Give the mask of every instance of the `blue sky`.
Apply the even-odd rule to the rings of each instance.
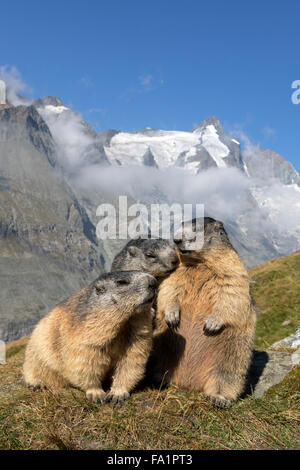
[[[276,151],[285,157],[300,171],[300,105],[291,104],[292,82],[300,78],[300,2],[287,0],[283,2],[267,0],[236,1],[166,0],[139,1],[135,0],[63,0],[0,0],[1,21],[0,36],[0,65],[11,65],[17,67],[24,81],[31,89],[29,96],[36,97],[48,95],[59,96],[65,103],[81,113],[98,131],[113,128],[132,131],[148,126],[157,128],[189,130],[198,122],[213,114],[217,115],[227,131],[237,129],[245,133],[252,142]]]

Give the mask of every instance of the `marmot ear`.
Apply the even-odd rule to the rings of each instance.
[[[137,256],[138,252],[138,248],[134,246],[129,246],[128,249],[129,254],[134,257],[135,256]]]
[[[98,283],[94,285],[94,289],[96,294],[99,295],[104,293],[105,291],[106,290],[104,285],[100,283]]]

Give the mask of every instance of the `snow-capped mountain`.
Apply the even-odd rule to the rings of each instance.
[[[126,240],[99,240],[96,235],[97,218],[96,209],[102,203],[118,204],[118,195],[125,194],[130,185],[129,201],[147,204],[162,202],[203,202],[208,214],[224,221],[232,242],[248,268],[269,259],[290,253],[300,248],[300,178],[295,169],[276,153],[258,148],[241,149],[239,142],[225,133],[219,120],[213,116],[203,121],[189,132],[146,129],[131,133],[115,130],[98,133],[75,112],[66,106],[59,98],[47,97],[31,103],[19,97],[17,105],[5,102],[0,110],[0,267],[1,286],[0,293],[0,339],[15,339],[29,332],[40,317],[75,290],[91,281],[101,272],[110,268],[110,261]],[[183,200],[178,196],[182,187],[186,189]]]
[[[234,166],[245,172],[245,164],[242,159],[239,142],[235,139],[230,138],[224,131],[220,122],[217,117],[213,116],[200,123],[189,132],[181,131],[172,131],[147,128],[134,132],[127,132],[115,130],[111,130],[96,134],[90,126],[80,119],[79,115],[63,104],[59,98],[48,97],[34,101],[34,104],[49,126],[55,134],[55,123],[63,120],[67,123],[73,118],[72,125],[77,124],[77,129],[73,130],[85,135],[86,139],[92,139],[102,146],[102,159],[106,157],[108,163],[119,166],[142,165],[164,168],[174,166],[187,169],[196,174],[203,170],[213,167],[224,168]],[[91,142],[81,139],[81,147],[88,146]],[[82,156],[83,147],[77,153]]]
[[[201,122],[190,131],[173,131],[148,128],[133,132],[128,132],[117,130],[108,130],[97,134],[90,125],[81,119],[80,115],[64,105],[59,98],[48,96],[33,103],[55,135],[55,123],[64,124],[64,132],[66,141],[68,133],[74,133],[80,136],[80,148],[77,147],[78,158],[86,159],[92,163],[103,163],[120,166],[137,165],[153,166],[158,168],[177,167],[184,168],[196,174],[203,170],[216,167],[221,168],[235,167],[250,177],[259,179],[277,179],[286,185],[293,184],[300,186],[300,176],[290,163],[274,151],[257,147],[249,147],[242,152],[240,142],[226,134],[217,116],[212,116]],[[101,155],[96,156],[92,159],[84,154],[91,143],[96,145]],[[73,143],[68,142],[68,147],[76,147],[78,143],[75,138]]]
[[[105,152],[112,164],[124,165],[141,164],[151,164],[160,168],[175,166],[187,169],[196,174],[203,170],[212,167],[217,167],[222,168],[230,166],[235,166],[244,171],[244,168],[240,153],[240,145],[238,141],[230,138],[225,133],[217,117],[212,116],[201,123],[189,132],[160,130],[148,128],[135,132],[115,132],[106,142],[104,146]],[[151,157],[149,161],[149,154]]]
[[[284,255],[300,248],[300,177],[296,170],[281,156],[270,150],[248,146],[242,151],[240,141],[226,134],[217,116],[212,116],[201,122],[190,131],[173,131],[147,128],[134,132],[128,132],[117,130],[109,130],[98,134],[73,111],[66,107],[58,98],[47,97],[42,100],[37,100],[34,104],[46,122],[62,154],[61,163],[66,166],[67,171],[76,171],[79,179],[82,170],[87,164],[93,167],[104,165],[114,167],[150,167],[163,170],[170,168],[182,169],[195,176],[205,174],[205,170],[215,170],[238,169],[243,178],[249,179],[249,187],[246,191],[246,202],[243,207],[243,212],[234,218],[220,215],[232,228],[238,241],[240,251],[245,251],[244,258],[249,266],[271,257]],[[203,202],[208,205],[210,212],[214,212],[214,207],[206,201],[202,191]],[[95,211],[96,203],[90,205],[90,212]],[[163,195],[169,201],[168,194]],[[141,200],[140,195],[136,195],[137,199]]]

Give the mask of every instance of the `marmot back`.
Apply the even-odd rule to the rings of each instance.
[[[200,250],[194,251],[187,250],[188,242],[184,235],[175,241],[180,255],[180,266],[160,285],[157,301],[157,314],[153,352],[150,362],[150,370],[156,380],[161,380],[165,374],[168,382],[204,392],[216,406],[227,406],[242,393],[253,347],[256,319],[256,313],[251,301],[248,274],[242,262],[230,243],[222,222],[209,218],[204,218],[204,244]],[[166,320],[171,327],[178,327],[176,331],[166,327]],[[195,229],[196,221],[192,220],[190,224]]]
[[[84,390],[88,399],[101,402],[111,399],[115,402],[128,398],[130,392],[143,376],[152,343],[152,323],[151,308],[156,292],[157,282],[153,276],[137,271],[105,273],[87,287],[77,292],[68,299],[61,303],[39,322],[33,332],[27,346],[23,371],[26,383],[33,388],[48,387],[54,389],[71,385]],[[103,383],[108,377],[112,378],[111,390],[107,396],[103,389]]]

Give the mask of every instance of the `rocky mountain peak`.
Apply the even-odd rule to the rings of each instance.
[[[249,149],[243,152],[243,158],[246,164],[250,176],[255,178],[264,179],[276,179],[285,185],[290,185],[295,184],[300,186],[300,175],[289,162],[287,162],[280,154],[268,149],[255,149],[255,151]]]
[[[39,107],[51,105],[52,106],[65,106],[60,98],[57,97],[47,96],[46,97],[35,100],[33,104],[35,107]]]
[[[22,106],[10,107],[0,110],[0,139],[3,141],[26,141],[33,145],[38,150],[45,154],[52,167],[56,166],[55,147],[50,130],[42,117],[33,105],[29,106],[20,105]]]
[[[217,116],[213,115],[211,116],[210,116],[195,126],[191,131],[197,133],[202,131],[205,127],[210,126],[214,126],[217,131],[219,135],[221,135],[225,133],[221,123]]]

